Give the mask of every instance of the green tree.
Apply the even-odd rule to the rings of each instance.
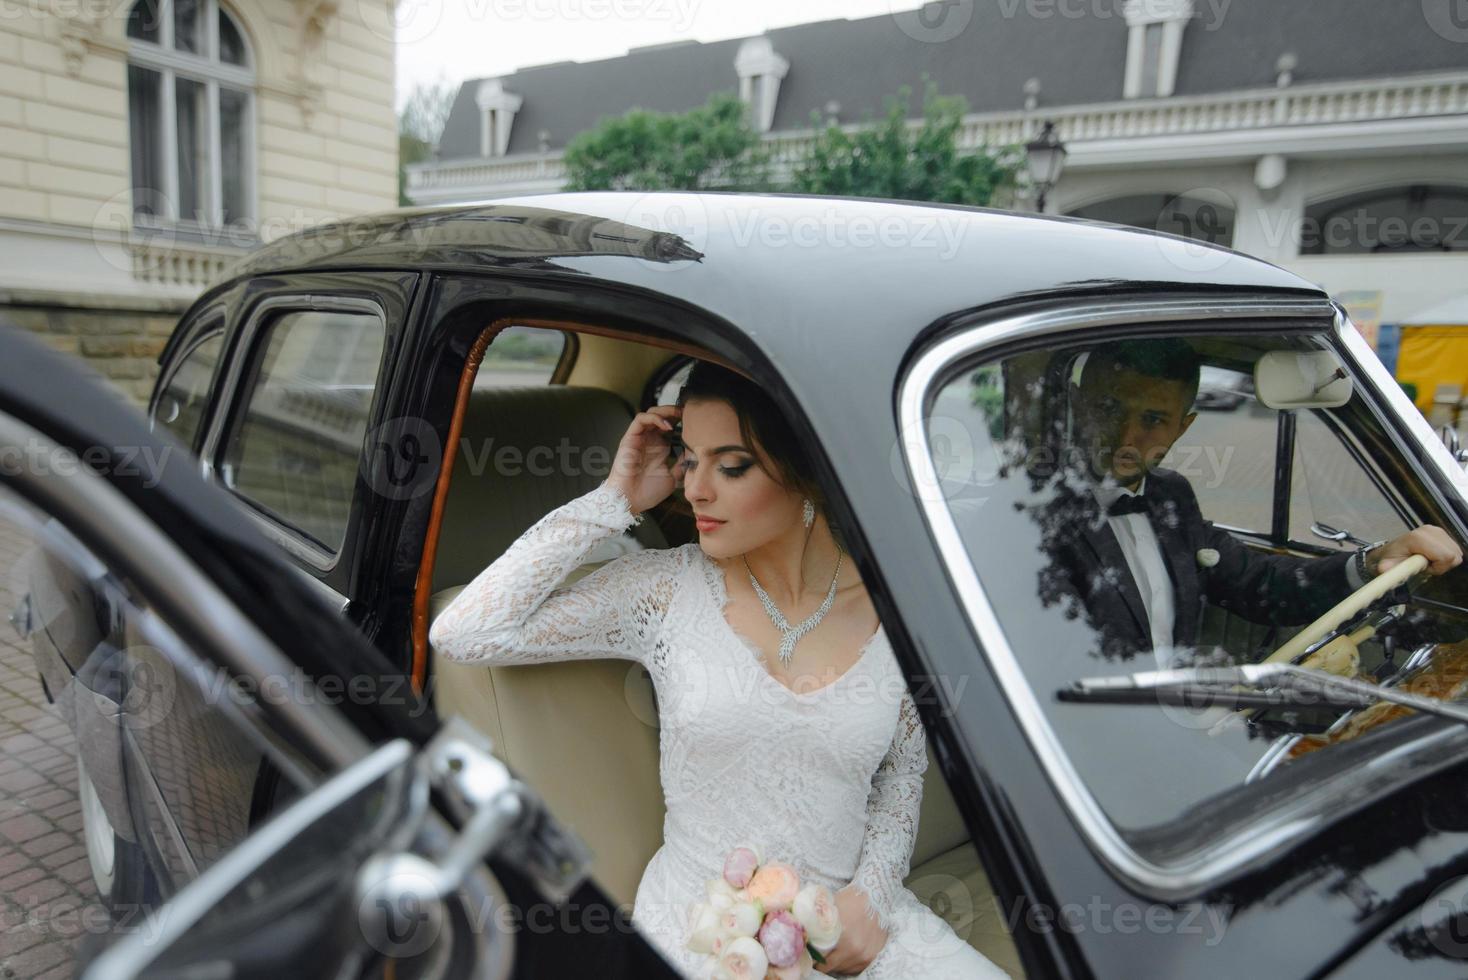
[[[1013,186],[1020,168],[1021,153],[1018,148],[959,150],[958,138],[967,102],[960,96],[940,96],[934,83],[926,83],[921,123],[915,127],[909,123],[910,87],[903,86],[896,97],[888,97],[886,117],[879,125],[867,125],[850,134],[833,124],[820,133],[807,153],[793,168],[791,189],[801,193],[915,200],[984,206],[990,204],[997,191]],[[819,127],[819,115],[812,116]]]
[[[411,204],[406,195],[406,165],[430,159],[434,152],[456,95],[456,87],[444,79],[434,83],[416,85],[409,94],[398,114],[398,136],[399,150],[398,189],[399,205]]]
[[[564,154],[568,190],[696,190],[714,187],[725,190],[757,190],[767,186],[767,156],[748,121],[745,106],[733,93],[716,93],[702,106],[684,113],[662,113],[636,109],[618,117],[603,120],[596,128],[580,134],[569,143]]]

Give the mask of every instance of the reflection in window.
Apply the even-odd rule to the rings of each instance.
[[[0,486],[0,608],[17,615],[4,627],[8,701],[0,705],[0,720],[10,732],[33,728],[36,736],[65,751],[32,764],[23,755],[7,757],[17,766],[0,792],[0,806],[8,812],[55,812],[55,797],[76,799],[79,781],[83,785],[81,824],[67,827],[92,850],[92,875],[105,900],[132,902],[127,894],[173,893],[228,853],[248,835],[253,808],[263,805],[264,813],[310,786],[291,780],[306,773],[299,759],[282,759],[269,741],[243,718],[234,699],[220,694],[228,680],[208,658],[184,643],[168,618],[139,593],[126,573],[96,554],[68,524]],[[119,829],[87,806],[97,791],[117,793],[121,812],[131,814],[131,826]],[[283,764],[275,802],[257,790],[265,758]],[[69,874],[53,896],[79,889],[87,902],[95,899],[94,881],[78,884]],[[112,875],[98,872],[109,853]]]
[[[223,348],[224,333],[218,332],[199,343],[179,363],[169,376],[157,403],[151,422],[156,427],[164,428],[186,446],[194,448],[213,377]]]
[[[242,419],[228,443],[221,472],[229,488],[332,552],[339,548],[344,538],[384,345],[384,327],[381,318],[372,314],[325,311],[299,311],[276,316],[264,333],[262,354]]]
[[[954,364],[928,393],[926,441],[939,484],[921,494],[951,514],[964,554],[1044,720],[1106,815],[1143,857],[1162,862],[1201,846],[1197,826],[1210,825],[1214,836],[1248,825],[1287,796],[1272,780],[1291,781],[1330,751],[1316,753],[1346,708],[1325,706],[1239,710],[1231,703],[1177,707],[1148,696],[1131,703],[1083,703],[1059,697],[1076,680],[1178,666],[1258,662],[1354,590],[1342,549],[1307,532],[1299,543],[1269,541],[1282,476],[1274,466],[1281,414],[1263,407],[1253,387],[1253,366],[1266,351],[1314,351],[1330,345],[1328,339],[1261,331],[1251,334],[1150,338],[1102,347],[1094,341]],[[1300,409],[1291,449],[1297,463],[1290,507],[1372,539],[1404,529],[1382,492],[1349,451],[1359,440],[1396,478],[1406,499],[1428,497],[1400,480],[1412,468],[1389,463],[1395,449],[1360,397],[1330,414],[1336,428]],[[1433,611],[1362,636],[1351,652],[1329,650],[1333,670],[1373,682],[1396,675],[1402,663],[1391,651],[1468,637],[1468,592],[1461,573],[1417,585],[1462,612]],[[1241,806],[1236,798],[1262,778],[1257,800]],[[1262,535],[1232,533],[1220,523]],[[1414,523],[1447,523],[1426,515]]]
[[[542,385],[549,382],[565,348],[566,336],[563,331],[525,326],[511,326],[498,333],[491,341],[475,377],[474,387],[478,389],[519,385]]]

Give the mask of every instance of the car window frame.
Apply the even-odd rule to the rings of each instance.
[[[393,338],[387,309],[379,299],[357,294],[337,294],[314,289],[268,296],[255,303],[241,329],[219,392],[218,405],[199,453],[205,477],[243,505],[243,510],[270,539],[293,557],[324,576],[334,571],[344,554],[346,541],[333,550],[322,547],[315,539],[224,483],[219,470],[220,456],[230,436],[242,425],[247,407],[246,373],[255,374],[259,357],[263,356],[262,337],[278,316],[292,312],[338,312],[376,315],[382,328],[384,345],[368,410],[369,435],[381,403],[384,382],[391,360],[388,345]],[[360,502],[355,491],[348,509],[348,531]]]
[[[1341,308],[1325,299],[1271,297],[1252,299],[1113,299],[957,318],[940,334],[914,349],[898,381],[896,406],[903,458],[915,487],[940,486],[927,443],[925,423],[936,395],[955,375],[955,366],[1003,356],[1023,344],[1069,342],[1084,332],[1088,341],[1107,333],[1182,335],[1223,331],[1229,322],[1278,321],[1273,332],[1325,333],[1355,377],[1373,382],[1357,388],[1385,431],[1397,439],[1417,481],[1433,490],[1441,512],[1451,516],[1459,535],[1468,537],[1462,510],[1468,477],[1461,466],[1454,482],[1451,458],[1439,442],[1421,442],[1426,422],[1401,414],[1407,396],[1381,380],[1385,370],[1366,347],[1367,358],[1352,343],[1354,329]],[[1165,902],[1194,896],[1271,859],[1371,800],[1357,797],[1346,803],[1335,789],[1339,774],[1308,786],[1287,803],[1165,865],[1147,859],[1128,843],[1089,790],[1049,721],[989,601],[942,494],[918,493],[915,497],[933,545],[983,657],[1065,812],[1110,873],[1128,885]],[[1464,735],[1459,725],[1408,718],[1390,742],[1391,756],[1429,759],[1440,743]],[[1395,769],[1395,778],[1377,782],[1377,796],[1425,776]],[[1441,493],[1443,479],[1453,484],[1459,497],[1456,507]]]

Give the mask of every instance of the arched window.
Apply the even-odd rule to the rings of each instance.
[[[1302,227],[1300,251],[1301,255],[1382,254],[1431,251],[1446,252],[1468,250],[1468,188],[1421,183],[1375,190],[1333,198],[1307,207]]]
[[[136,0],[127,18],[129,116],[134,219],[173,222],[215,228],[246,223],[254,219],[254,68],[246,38],[237,21],[215,0]]]
[[[1161,231],[1227,247],[1232,247],[1236,216],[1234,207],[1221,196],[1216,200],[1197,195],[1160,193],[1124,196],[1108,199],[1066,212],[1072,216]]]

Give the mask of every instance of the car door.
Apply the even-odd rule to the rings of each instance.
[[[392,971],[401,976],[557,976],[596,962],[598,975],[658,977],[675,975],[586,877],[587,855],[578,841],[561,831],[534,793],[494,759],[478,734],[453,724],[439,728],[388,663],[288,568],[276,549],[221,491],[206,484],[182,443],[148,431],[146,420],[61,357],[18,334],[0,335],[0,558],[13,633],[5,638],[7,658],[39,636],[88,653],[76,670],[64,666],[46,679],[60,724],[37,725],[61,742],[89,740],[98,726],[117,728],[110,746],[151,737],[156,743],[154,771],[140,775],[118,760],[87,765],[94,796],[137,779],[142,796],[177,786],[180,811],[215,833],[213,851],[181,848],[176,856],[194,860],[172,895],[144,891],[66,948],[90,977],[194,975],[226,971],[238,976],[301,976]],[[98,806],[102,824],[62,820],[44,836],[101,836],[93,862],[117,875],[145,830],[125,823],[138,812]],[[265,759],[282,775],[290,804],[262,815],[247,792]],[[18,739],[10,743],[37,772],[54,773],[59,752],[38,753]],[[60,850],[20,847],[4,858],[29,861],[43,876]],[[7,819],[0,831],[7,845],[27,828]],[[110,681],[114,697],[100,704],[93,695]],[[41,942],[56,942],[60,930],[40,929]]]

